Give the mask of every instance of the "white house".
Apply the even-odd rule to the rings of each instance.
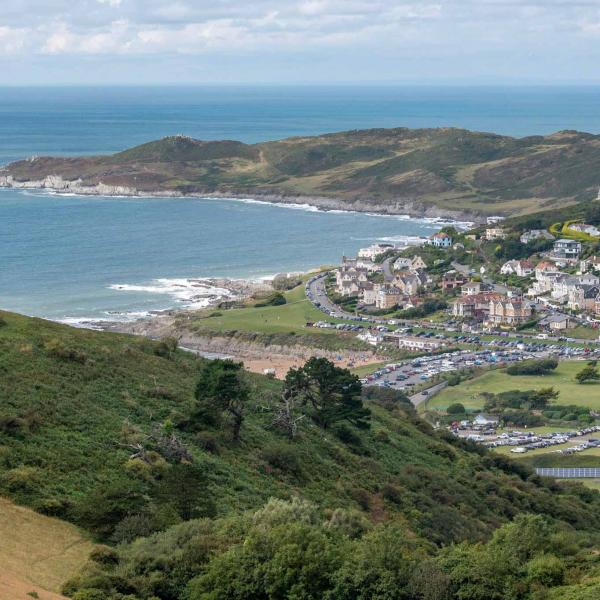
[[[514,274],[520,277],[528,277],[532,275],[534,271],[533,264],[526,260],[510,260],[505,263],[501,268],[501,273],[507,275]]]
[[[425,262],[419,255],[415,255],[412,260],[410,265],[410,269],[414,271],[416,271],[420,269],[424,269],[428,268]]]
[[[577,260],[582,249],[582,245],[580,241],[565,239],[559,239],[554,242],[553,247],[553,256],[559,259],[572,260]]]
[[[520,237],[520,243],[526,244],[532,241],[539,239],[553,240],[556,238],[547,231],[542,229],[534,229],[523,233]]]
[[[366,248],[361,248],[358,252],[358,258],[363,258],[367,259],[374,260],[380,255],[396,247],[392,244],[381,243],[379,244],[374,244]]]
[[[490,227],[485,230],[485,238],[488,240],[505,239],[507,235],[503,228],[497,227]]]
[[[476,416],[473,421],[474,425],[485,426],[497,426],[499,423],[499,417],[492,415],[481,413]]]
[[[393,269],[396,270],[404,270],[410,268],[412,260],[411,258],[407,257],[400,257],[396,259],[396,260],[393,264]]]
[[[452,239],[447,233],[439,232],[434,234],[427,239],[429,244],[439,248],[450,248],[452,245]]]
[[[579,269],[582,274],[588,271],[600,271],[600,257],[594,255],[594,256],[589,257],[580,261],[580,265]]]
[[[600,232],[595,226],[583,223],[577,223],[569,225],[569,229],[595,237],[600,236]]]
[[[461,296],[470,296],[475,295],[480,293],[482,289],[482,283],[478,282],[471,281],[461,286]]]
[[[404,349],[416,351],[428,351],[437,350],[445,346],[443,342],[433,339],[420,337],[406,336],[402,336],[398,338],[398,345],[400,349]]]

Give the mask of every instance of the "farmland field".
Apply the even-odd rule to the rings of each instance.
[[[17,506],[5,499],[0,498],[0,585],[0,599],[5,600],[27,600],[34,591],[41,600],[56,600],[64,598],[59,592],[62,586],[85,562],[93,546],[86,536],[79,531],[75,526],[56,519],[41,515],[29,509]]]

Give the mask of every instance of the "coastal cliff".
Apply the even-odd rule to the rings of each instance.
[[[111,155],[69,158],[51,157],[34,157],[12,163],[0,169],[0,187],[33,188],[84,195],[163,196],[182,196],[252,198],[268,202],[310,204],[325,210],[344,210],[417,216],[480,220],[487,215],[514,215],[555,208],[596,197],[600,167],[600,136],[569,131],[520,139],[457,129],[375,129],[282,140],[251,145],[233,141],[201,141],[182,136],[169,137]]]

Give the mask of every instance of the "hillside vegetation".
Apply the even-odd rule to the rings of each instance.
[[[519,139],[492,134],[445,128],[415,130],[399,128],[342,132],[312,137],[299,137],[250,145],[234,141],[201,141],[181,136],[164,138],[109,156],[73,158],[41,158],[19,161],[8,166],[0,175],[10,175],[20,181],[34,181],[56,174],[67,180],[81,179],[84,186],[99,184],[129,186],[143,192],[209,193],[266,195],[272,197],[312,197],[321,206],[397,213],[402,211],[512,215],[557,207],[596,197],[600,164],[600,136],[570,131]]]
[[[106,545],[93,552],[92,561],[62,589],[77,600],[264,598],[530,598],[569,585],[569,594],[598,589],[597,557],[589,551],[597,545],[600,522],[600,495],[579,485],[559,484],[536,477],[529,469],[440,432],[418,419],[404,397],[372,389],[362,408],[352,395],[361,385],[346,371],[315,361],[315,374],[325,368],[326,388],[338,380],[347,411],[306,413],[293,437],[276,425],[282,400],[290,400],[289,390],[303,389],[319,404],[313,385],[298,372],[282,389],[283,383],[247,373],[240,379],[228,361],[210,363],[178,349],[172,340],[153,341],[121,335],[87,331],[7,313],[0,313],[0,492],[19,503],[76,523]],[[244,421],[234,419],[244,404]],[[520,540],[523,530],[531,531],[530,539]],[[544,564],[551,554],[549,575]],[[473,588],[470,597],[458,592]]]

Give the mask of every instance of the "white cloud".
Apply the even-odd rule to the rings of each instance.
[[[185,57],[192,55],[225,65],[232,77],[237,72],[244,75],[250,60],[266,73],[276,63],[283,69],[298,65],[310,72],[311,67],[328,69],[334,74],[353,61],[378,68],[386,59],[390,65],[407,64],[452,65],[453,60],[468,73],[470,63],[487,64],[488,70],[520,64],[534,56],[539,57],[535,74],[544,71],[552,75],[553,55],[565,64],[570,60],[577,67],[581,58],[600,64],[600,47],[591,41],[600,35],[600,0],[191,0],[1,0],[0,56],[11,54],[35,60],[41,54],[54,64],[76,64],[82,56],[82,66],[94,56],[110,67],[109,55],[119,56],[121,61],[147,61],[147,55],[154,55],[157,61],[188,61],[192,68],[195,60]],[[388,69],[390,79],[402,73],[400,67]]]
[[[27,30],[0,26],[0,55],[5,54],[14,54],[18,53],[24,49],[27,36]]]

